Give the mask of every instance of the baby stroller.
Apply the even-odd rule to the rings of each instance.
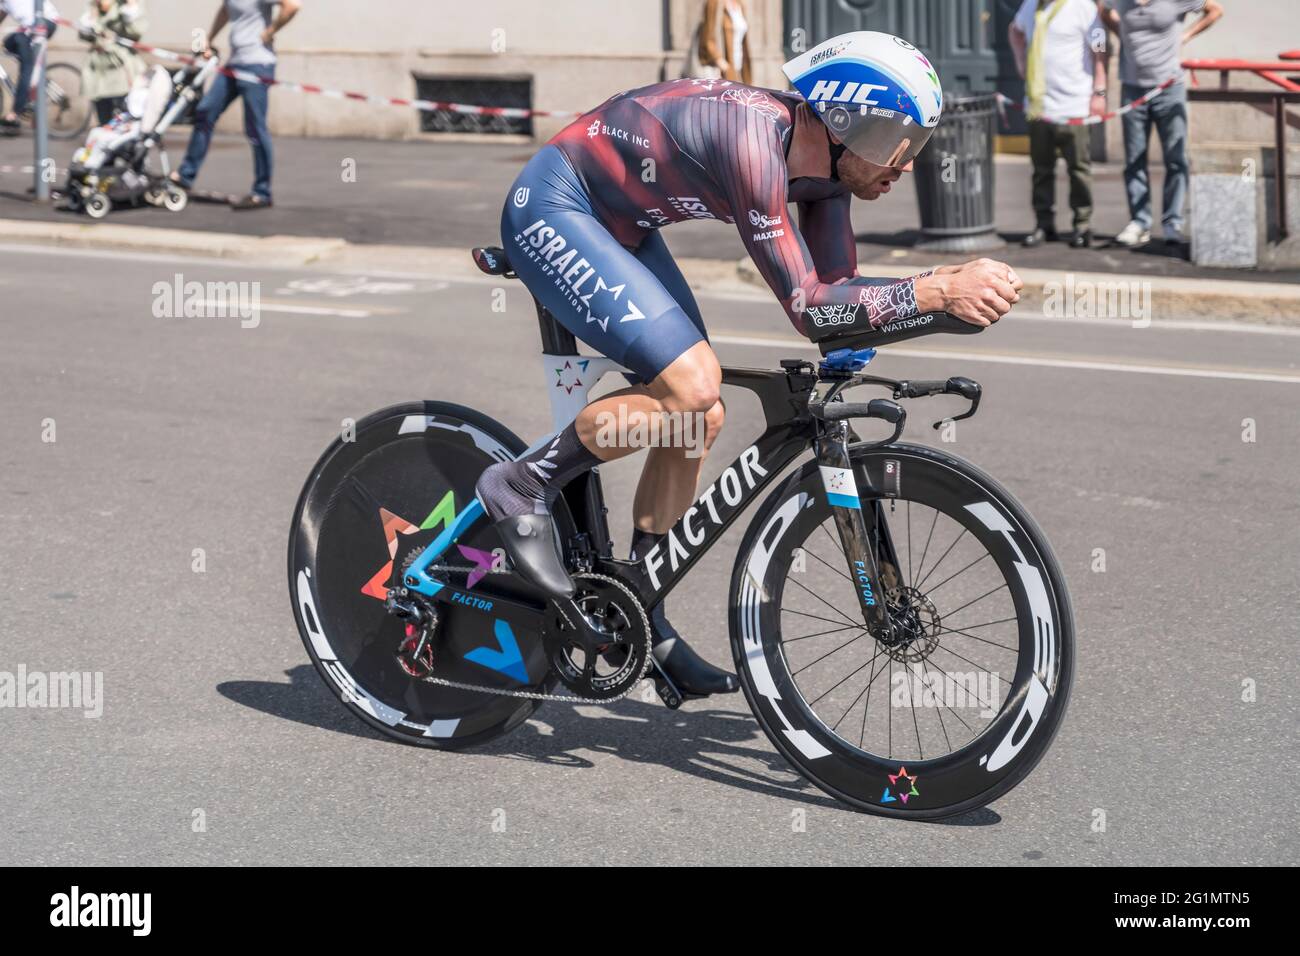
[[[170,180],[170,164],[161,140],[167,129],[198,99],[209,76],[217,69],[218,61],[215,57],[190,62],[174,77],[157,65],[137,79],[127,98],[127,109],[118,113],[109,123],[91,130],[83,147],[73,157],[64,191],[68,208],[74,211],[84,210],[92,219],[103,219],[115,205],[146,203],[180,213],[188,203],[188,192]],[[149,171],[150,153],[157,153],[160,172]]]

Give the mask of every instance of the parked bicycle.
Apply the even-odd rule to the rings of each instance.
[[[47,114],[49,135],[56,139],[74,139],[84,135],[89,127],[92,112],[90,102],[82,93],[82,76],[80,68],[68,63],[57,62],[46,65],[44,91],[48,104]],[[0,116],[6,111],[6,95],[12,99],[15,94],[15,81],[5,67],[3,60],[7,58],[14,62],[13,77],[19,76],[17,56],[6,53],[0,60]],[[30,111],[25,117],[30,123],[32,115]]]

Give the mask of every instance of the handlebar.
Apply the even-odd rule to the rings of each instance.
[[[983,331],[985,327],[969,323],[947,312],[929,312],[888,323],[878,328],[837,335],[832,328],[825,338],[813,337],[823,355],[837,349],[846,348],[857,349],[878,347],[934,333],[973,334]]]

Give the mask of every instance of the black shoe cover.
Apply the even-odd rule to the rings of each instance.
[[[575,591],[574,584],[564,565],[553,519],[549,514],[528,514],[520,516],[501,515],[494,511],[493,503],[483,495],[481,489],[475,489],[496,530],[518,576],[553,598],[560,599],[571,598]]]
[[[701,658],[680,636],[667,620],[661,603],[649,614],[654,636],[653,654],[656,661],[671,681],[683,695],[698,697],[724,693],[733,693],[740,689],[736,675],[715,666]]]

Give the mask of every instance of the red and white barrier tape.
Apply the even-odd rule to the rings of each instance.
[[[516,118],[540,117],[571,118],[581,115],[578,111],[557,111],[502,107],[489,107],[428,100],[384,96],[326,88],[299,82],[264,78],[236,67],[222,66],[218,72],[240,81],[278,87],[292,91],[372,104],[412,108],[427,112],[450,112],[459,114]],[[119,45],[169,61],[187,64],[195,62],[195,57],[140,42],[112,33],[109,38]],[[61,18],[56,22],[76,29],[77,24]]]
[[[1072,126],[1093,125],[1117,118],[1150,101],[1184,77],[1180,75],[1170,79],[1146,92],[1115,111],[1080,118],[1062,119],[1040,118],[1056,125],[1067,125]],[[996,93],[1001,120],[1006,121],[1004,107],[1009,107],[1023,111],[1024,105],[1000,93]]]

